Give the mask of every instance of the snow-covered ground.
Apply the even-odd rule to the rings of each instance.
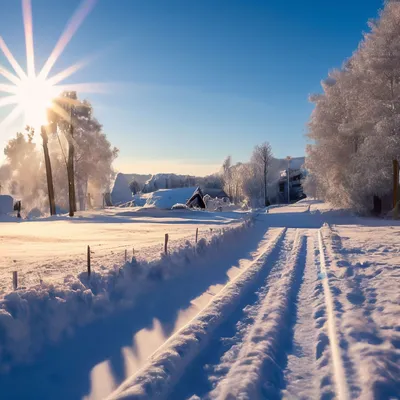
[[[175,222],[177,235],[189,225],[189,233],[202,224],[207,228],[236,227],[215,238],[198,254],[181,249],[175,263],[156,264],[169,272],[149,285],[142,279],[140,286],[132,286],[131,290],[138,291],[133,303],[75,330],[74,334],[62,338],[56,343],[46,343],[29,365],[14,366],[7,374],[0,375],[0,388],[6,399],[73,399],[77,398],[98,399],[259,399],[332,399],[395,399],[400,397],[400,300],[399,296],[400,222],[356,217],[314,201],[303,201],[295,205],[269,208],[268,213],[258,213],[254,226],[239,226],[234,214],[181,214],[185,221]],[[128,215],[109,215],[96,218],[145,218]],[[172,211],[160,212],[159,219],[171,218]],[[143,221],[143,229],[151,229],[152,223]],[[46,223],[45,220],[14,225]],[[0,341],[5,337],[0,330]]]
[[[164,211],[155,209],[125,208],[112,208],[104,210],[79,212],[75,218],[61,217],[13,222],[0,222],[0,296],[12,289],[12,271],[18,271],[19,285],[27,288],[40,282],[61,282],[67,274],[77,274],[86,270],[87,246],[91,247],[93,269],[109,269],[124,262],[126,249],[128,258],[132,257],[133,248],[137,259],[150,261],[158,257],[163,250],[165,233],[169,233],[169,248],[173,250],[184,244],[188,240],[194,242],[197,227],[199,231],[199,238],[208,237],[214,232],[237,222],[242,216],[236,213],[212,213],[180,210],[172,211]]]

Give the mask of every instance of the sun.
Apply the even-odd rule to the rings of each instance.
[[[16,98],[17,105],[21,108],[25,118],[25,124],[37,129],[41,126],[47,124],[47,111],[53,108],[53,101],[59,94],[54,86],[53,86],[47,81],[38,77],[33,77],[21,81],[19,85],[17,85]]]
[[[0,48],[15,72],[11,72],[0,64],[0,74],[11,83],[0,83],[0,90],[3,94],[0,98],[0,108],[11,105],[16,105],[0,124],[0,128],[4,128],[9,125],[23,113],[24,119],[24,124],[40,130],[40,127],[48,124],[47,118],[48,110],[52,110],[62,118],[69,118],[68,113],[59,105],[60,101],[67,102],[71,105],[81,104],[77,101],[59,95],[64,91],[79,91],[83,93],[89,93],[97,90],[98,84],[59,84],[87,63],[82,61],[71,66],[53,76],[49,77],[52,68],[75,33],[95,4],[96,0],[83,0],[67,25],[49,57],[38,74],[35,73],[35,63],[33,37],[32,8],[30,0],[22,0],[22,10],[25,34],[27,65],[27,73],[23,70],[5,43],[4,39],[0,35]]]

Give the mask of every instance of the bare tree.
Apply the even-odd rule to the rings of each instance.
[[[261,172],[263,190],[264,204],[267,208],[270,204],[268,197],[268,174],[270,165],[273,157],[270,143],[265,141],[262,145],[258,145],[254,148],[251,160],[255,167],[257,171]]]

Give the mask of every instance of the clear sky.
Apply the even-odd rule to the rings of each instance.
[[[121,150],[115,167],[122,172],[174,172],[204,174],[216,171],[225,156],[230,154],[234,161],[247,161],[254,145],[267,140],[272,144],[274,155],[279,157],[304,155],[306,126],[312,107],[308,100],[308,94],[320,91],[320,82],[331,68],[339,66],[355,49],[367,27],[367,20],[376,16],[382,0],[339,0],[333,1],[311,0],[200,0],[98,0],[96,5],[72,39],[54,67],[54,73],[88,56],[95,56],[89,65],[69,78],[69,83],[104,82],[109,83],[107,92],[81,95],[92,102],[96,116],[103,125],[109,140]],[[32,0],[36,64],[40,67],[46,60],[68,21],[79,4],[79,0]],[[21,4],[19,0],[0,0],[0,33],[22,66],[26,66]],[[0,133],[2,142],[15,131],[16,125]],[[10,110],[6,107],[0,110],[0,120]],[[0,63],[9,68],[6,58],[0,55]]]

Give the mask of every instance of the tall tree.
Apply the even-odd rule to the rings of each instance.
[[[48,135],[44,126],[41,126],[41,134],[43,141],[44,156],[46,172],[47,183],[49,202],[50,211],[50,215],[55,215],[56,213],[55,197],[53,180],[51,164],[49,153],[48,144]]]
[[[269,142],[265,142],[260,145],[258,145],[254,148],[251,160],[256,169],[261,171],[262,177],[262,184],[263,190],[264,204],[267,208],[270,204],[268,197],[268,174],[272,159],[273,158],[271,146]]]

